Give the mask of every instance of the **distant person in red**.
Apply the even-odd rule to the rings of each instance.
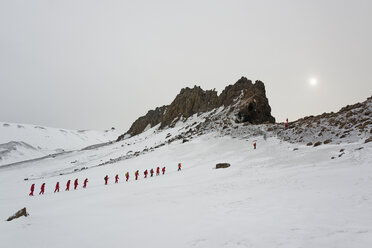
[[[161,168],[157,167],[156,172],[156,176],[160,175],[160,169]]]
[[[59,185],[59,182],[56,183],[56,184],[54,193],[59,192],[59,187],[60,189]]]
[[[42,194],[44,194],[45,190],[45,184],[44,182],[41,186],[41,189],[39,195]]]
[[[33,196],[34,191],[35,187],[35,184],[32,184],[30,190],[29,196]]]
[[[74,190],[76,190],[78,185],[78,179],[75,179],[74,184]]]
[[[126,172],[125,177],[126,177],[126,181],[130,180],[129,179],[129,172]]]
[[[144,172],[144,178],[147,178],[148,173],[147,168]]]
[[[66,186],[66,191],[69,191],[70,183],[72,181],[68,180]]]
[[[153,177],[154,171],[152,168],[150,171],[151,177]]]
[[[109,177],[108,176],[107,174],[104,178],[105,182],[105,185],[107,185]]]
[[[178,166],[178,171],[181,171],[181,163],[179,163]]]
[[[137,170],[135,173],[135,180],[137,180],[139,175],[139,171]]]
[[[164,176],[165,172],[165,167],[163,167],[162,169],[162,173]]]
[[[253,143],[254,149],[256,149],[256,142]]]
[[[84,181],[83,188],[86,188],[88,180],[87,177]]]
[[[288,118],[286,119],[285,128],[289,127],[288,126]]]
[[[119,178],[118,173],[115,177],[115,183],[118,183]]]

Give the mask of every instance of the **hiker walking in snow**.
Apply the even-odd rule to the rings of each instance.
[[[88,180],[87,177],[84,181],[83,188],[86,188]]]
[[[147,178],[148,173],[147,168],[144,172],[144,178]]]
[[[39,195],[44,194],[45,188],[45,183],[43,183],[41,187],[41,189]]]
[[[125,177],[126,177],[126,181],[130,180],[129,179],[129,172],[126,172]]]
[[[256,142],[253,143],[254,149],[256,149]]]
[[[29,196],[33,196],[34,191],[35,187],[35,184],[32,184],[30,190]]]
[[[66,191],[69,191],[70,183],[72,181],[68,180],[66,186]]]
[[[154,171],[152,168],[150,171],[151,177],[153,177]]]
[[[109,177],[108,176],[107,174],[104,178],[105,182],[105,185],[107,185]]]
[[[163,167],[162,169],[162,173],[164,176],[165,172],[165,167]]]
[[[139,175],[139,171],[137,170],[135,173],[135,180],[137,180]]]
[[[75,179],[74,184],[74,190],[76,190],[78,185],[78,179]]]
[[[288,118],[286,119],[285,128],[289,127],[288,126]]]
[[[59,192],[59,182],[56,183],[56,184],[54,193]]]
[[[160,169],[161,168],[157,167],[156,172],[156,176],[160,175]]]
[[[179,163],[178,166],[178,171],[181,171],[181,163]]]
[[[115,183],[118,183],[119,178],[118,173],[115,177]]]

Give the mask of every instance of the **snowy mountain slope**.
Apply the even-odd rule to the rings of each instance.
[[[178,118],[168,127],[160,128],[160,124],[148,128],[138,135],[125,137],[122,141],[90,146],[81,149],[0,167],[0,218],[4,220],[20,208],[27,207],[31,216],[8,222],[0,222],[0,241],[10,247],[123,247],[299,247],[371,247],[372,239],[372,142],[364,143],[370,135],[370,98],[366,103],[335,114],[311,117],[312,124],[301,133],[297,130],[302,122],[290,123],[290,128],[285,129],[282,124],[251,125],[234,121],[237,113],[229,107],[221,107],[208,112],[195,114],[188,118]],[[353,125],[344,124],[351,134],[340,137],[344,130],[334,125],[325,126],[330,130],[324,138],[333,138],[329,144],[314,147],[305,145],[310,140],[319,139],[317,131],[322,130],[326,123],[343,120],[351,109],[358,111]],[[143,170],[166,166],[167,174],[143,180]],[[70,192],[63,191],[67,180],[80,179],[78,190]],[[232,163],[230,168],[216,170],[214,165],[221,162]],[[28,197],[29,189],[32,183],[36,184],[35,197]],[[40,185],[46,182],[46,195],[38,196]],[[54,186],[58,180],[61,184],[61,192],[53,194]],[[82,189],[81,185],[85,178],[89,178],[88,189]],[[140,180],[133,181],[135,170],[140,170]],[[105,187],[103,177],[108,174],[111,182]],[[128,170],[131,176],[130,181],[124,182],[124,175]],[[113,179],[118,173],[122,181],[115,185]],[[182,172],[175,171],[179,162],[183,164]],[[253,149],[252,142],[257,142],[257,150]],[[234,104],[241,104],[237,98]]]
[[[170,133],[175,136],[181,125],[157,134],[151,129],[139,136],[108,146],[67,154],[22,166],[2,168],[0,175],[0,219],[5,219],[19,209],[26,206],[31,216],[10,222],[0,222],[0,239],[3,244],[14,247],[123,247],[306,247],[369,247],[372,243],[372,218],[370,211],[372,204],[372,143],[364,144],[359,142],[312,147],[284,142],[274,137],[258,136],[246,139],[233,138],[212,132],[196,137],[185,143],[178,140],[149,152],[111,164],[63,175],[57,174],[66,166],[82,163],[88,167],[95,164],[109,153],[112,157],[127,153],[128,149],[135,151],[158,144]],[[133,181],[133,172],[138,169],[142,171],[157,166],[167,166],[166,175],[145,179]],[[67,180],[78,178],[81,184],[85,177],[89,178],[88,188],[69,192],[62,191]],[[45,196],[28,197],[28,192],[31,182],[36,184],[36,195],[42,182],[47,184]],[[217,170],[213,169],[217,162],[230,162],[231,168]],[[53,194],[55,182],[60,180],[62,192]],[[132,174],[129,183],[123,182],[124,174],[127,170]],[[103,186],[103,176],[110,175],[109,186]],[[114,174],[120,174],[121,182],[113,185]],[[176,172],[177,162],[183,162],[182,172]],[[252,139],[257,140],[258,150],[252,150]],[[25,176],[37,178],[30,181],[24,181]],[[343,156],[338,157],[341,148],[345,150]],[[333,161],[330,156],[338,156]]]
[[[0,122],[0,166],[2,165],[45,156],[52,153],[56,153],[68,150],[74,150],[83,148],[90,145],[112,141],[116,139],[119,134],[116,130],[97,131],[85,130],[76,131],[63,129],[11,123]]]

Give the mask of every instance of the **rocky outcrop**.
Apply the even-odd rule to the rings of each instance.
[[[140,134],[142,132],[150,125],[150,127],[152,127],[158,124],[162,121],[167,110],[168,106],[165,105],[161,107],[158,107],[154,110],[152,110],[148,111],[146,115],[139,118],[135,121],[127,132],[127,134],[134,135]],[[117,142],[125,138],[125,134],[118,136]]]
[[[325,113],[315,116],[310,116],[304,117],[292,122],[289,122],[288,128],[285,128],[284,123],[277,126],[275,132],[278,137],[289,142],[298,143],[308,143],[312,144],[318,142],[325,140],[321,143],[328,144],[346,142],[356,142],[363,138],[363,139],[369,137],[372,132],[372,97],[368,97],[365,101],[351,105],[348,105],[342,108],[337,112]]]
[[[275,118],[271,114],[271,108],[266,97],[266,93],[264,83],[260,81],[256,81],[253,85],[251,80],[244,77],[243,77],[234,84],[226,87],[219,97],[219,106],[232,106],[237,112],[237,122],[245,123],[248,122],[252,124],[271,123],[275,123]],[[236,106],[234,106],[234,102],[238,99],[240,100]]]
[[[217,93],[215,90],[211,90],[203,91],[199,86],[195,86],[191,89],[187,87],[181,90],[181,91],[169,106],[165,115],[162,121],[161,128],[168,126],[175,120],[181,117],[181,116],[187,118],[197,113],[206,112],[211,110],[217,107],[218,99]]]
[[[147,127],[152,127],[160,123],[160,128],[170,126],[181,118],[188,118],[195,114],[207,112],[220,107],[230,108],[230,112],[235,114],[235,122],[256,124],[267,123],[275,123],[275,118],[271,116],[271,109],[266,97],[265,86],[261,81],[256,81],[253,85],[252,81],[242,76],[234,85],[228,85],[218,97],[216,90],[209,90],[205,91],[198,86],[191,88],[183,88],[170,105],[161,107],[154,110],[150,110],[146,115],[141,117],[134,122],[126,134],[131,136],[139,134],[144,131]],[[118,138],[119,141],[125,138],[125,133]]]

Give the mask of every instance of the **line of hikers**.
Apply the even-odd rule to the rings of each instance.
[[[30,190],[29,196],[34,196],[35,184],[32,184]],[[45,191],[45,184],[44,182],[41,186],[40,190],[39,195],[43,195]],[[69,191],[70,189],[71,180],[67,180],[66,187],[65,191]],[[60,188],[60,186],[59,182],[57,182],[55,188],[54,193],[59,192]],[[76,190],[78,186],[78,179],[75,179],[74,184],[74,190]],[[160,176],[160,167],[156,167],[156,176]],[[138,170],[134,173],[135,177],[135,180],[138,180],[139,174],[139,170]],[[87,177],[84,181],[83,188],[87,188],[88,179]],[[109,178],[107,174],[104,178],[105,184],[106,186],[108,183]],[[115,177],[115,183],[119,183],[119,176],[118,173]],[[129,179],[129,172],[126,172],[125,176],[126,178],[127,183]],[[147,178],[148,172],[147,168],[144,172],[144,178]],[[151,169],[150,172],[150,176],[153,177],[154,173],[155,173],[153,169]],[[161,170],[163,175],[165,174],[165,168],[164,166]],[[178,171],[182,170],[181,169],[181,163],[179,163],[178,166]]]

